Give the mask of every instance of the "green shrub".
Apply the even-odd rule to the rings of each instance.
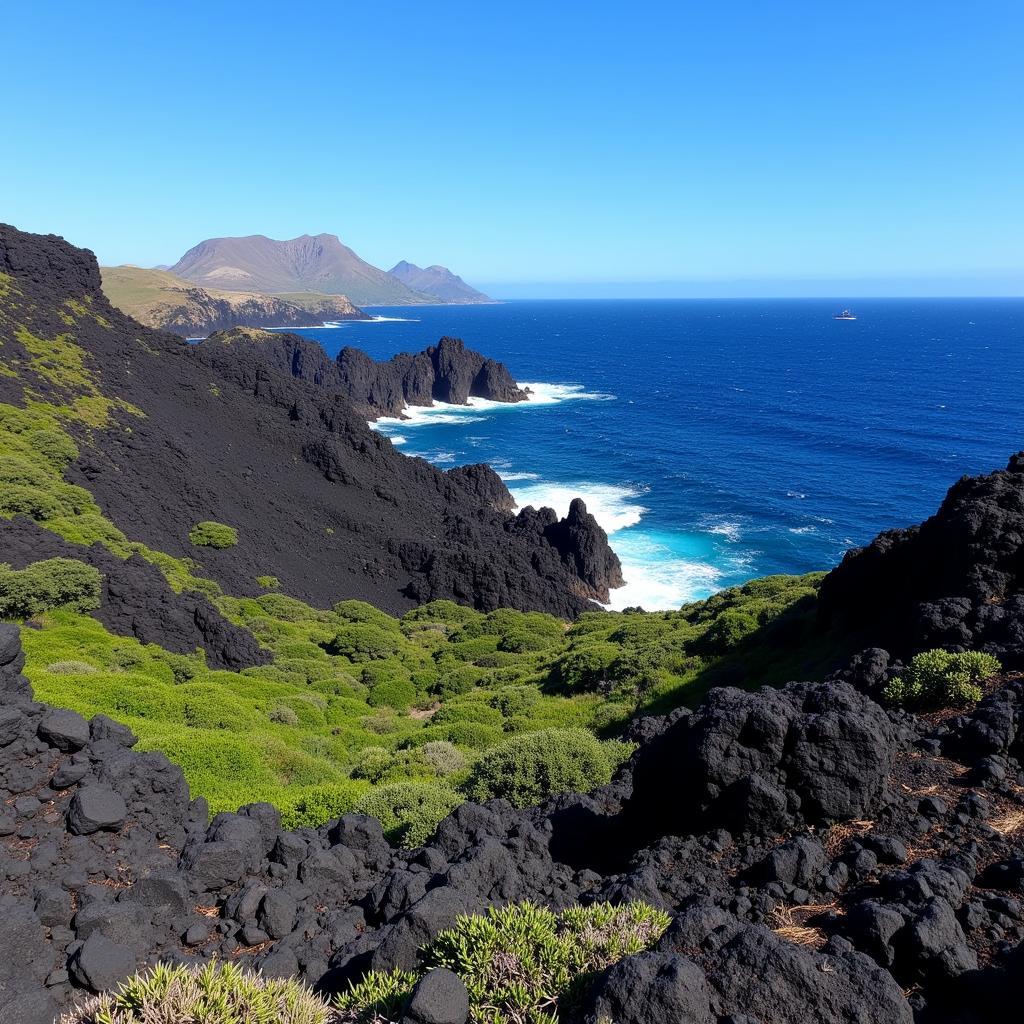
[[[197,524],[189,532],[189,538],[193,545],[203,547],[211,547],[217,549],[225,549],[235,546],[238,542],[238,531],[233,527],[212,521],[205,521]]]
[[[280,587],[280,581],[278,577],[271,575],[262,575],[255,578],[259,586],[265,589],[271,590],[275,590]]]
[[[609,642],[592,642],[571,651],[558,663],[557,672],[558,680],[569,690],[597,690],[610,682],[612,677],[612,668],[621,654],[621,647]]]
[[[345,657],[354,663],[388,659],[399,653],[402,638],[382,629],[377,624],[356,622],[345,626],[323,645],[328,654]]]
[[[568,791],[586,792],[611,780],[612,768],[608,755],[598,740],[586,730],[552,728],[513,737],[482,755],[471,770],[467,790],[472,799],[480,801],[498,797],[505,798],[519,808],[537,803],[553,794]]]
[[[446,777],[462,769],[465,764],[465,759],[461,752],[450,742],[441,740],[428,742],[422,748],[422,755],[425,762],[434,772],[438,777]]]
[[[340,782],[335,784],[313,786],[278,803],[284,828],[293,829],[304,827],[315,827],[352,811],[366,791],[365,783]]]
[[[537,687],[526,685],[504,687],[490,698],[489,704],[507,718],[525,714],[537,704],[540,699],[540,692]]]
[[[393,753],[384,747],[376,746],[364,747],[360,752],[355,765],[352,770],[352,777],[366,780],[373,783],[379,783],[385,778],[395,765],[395,758]]]
[[[392,678],[383,680],[370,687],[367,702],[373,707],[387,706],[399,711],[404,711],[408,709],[416,698],[415,688],[410,680],[399,678]]]
[[[67,660],[50,664],[46,666],[46,671],[52,674],[65,675],[90,675],[98,673],[99,669],[87,662],[71,660]]]
[[[412,848],[424,844],[433,834],[437,826],[454,808],[460,801],[459,795],[442,784],[407,782],[386,785],[376,788],[361,799],[356,808],[357,812],[378,818],[388,839],[397,845]]]
[[[159,1021],[174,1022],[201,1021],[205,1024],[327,1024],[334,1017],[327,1004],[299,982],[249,973],[230,963],[212,962],[202,967],[171,966],[162,963],[121,983],[114,992],[89,999],[60,1018],[60,1024],[144,1024]]]
[[[486,915],[460,916],[453,928],[442,933],[422,951],[423,971],[446,966],[464,981],[470,998],[470,1019],[477,1024],[557,1024],[563,1016],[571,1018],[597,973],[626,957],[650,948],[666,930],[670,916],[645,904],[636,902],[621,906],[601,903],[586,907],[575,907],[558,914],[530,903],[488,909]],[[367,1024],[396,1020],[417,979],[416,973],[374,971],[339,997],[337,1004],[345,1021]]]
[[[74,559],[54,558],[33,563],[22,570],[12,570],[7,564],[0,564],[0,618],[25,619],[49,610],[62,607],[78,611],[87,611],[98,607],[102,576],[96,569]]]
[[[980,652],[951,653],[939,648],[918,654],[913,658],[904,675],[891,680],[885,690],[885,697],[889,702],[910,707],[972,704],[981,699],[982,691],[978,682],[998,672],[1001,667],[996,657]]]
[[[271,710],[268,714],[269,720],[275,723],[291,726],[295,726],[299,724],[299,715],[291,708],[283,705],[279,705]]]

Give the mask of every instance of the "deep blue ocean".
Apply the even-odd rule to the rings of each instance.
[[[535,401],[514,406],[487,403],[414,412],[412,420],[377,424],[402,451],[445,467],[486,460],[502,475],[520,504],[551,505],[564,515],[571,497],[579,494],[608,531],[625,568],[627,586],[613,594],[613,607],[669,608],[755,576],[829,568],[850,546],[866,543],[880,530],[916,522],[933,513],[948,487],[961,475],[999,468],[1024,442],[1024,300],[858,300],[856,322],[832,319],[840,304],[823,300],[699,300],[517,301],[498,305],[372,309],[384,319],[302,331],[333,355],[344,345],[357,346],[380,360],[400,351],[419,351],[448,333],[503,363],[537,393]]]

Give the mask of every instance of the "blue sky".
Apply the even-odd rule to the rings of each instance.
[[[826,3],[817,2],[447,3],[70,3],[60,1],[5,9],[3,157],[0,161],[0,217],[28,230],[53,231],[94,249],[103,262],[170,263],[203,237],[333,231],[375,265],[441,262],[499,294],[773,294],[858,293],[1024,294],[1024,4],[1011,0]]]

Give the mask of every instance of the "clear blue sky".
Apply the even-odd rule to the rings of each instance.
[[[96,251],[102,262],[172,263],[190,246],[209,236],[260,233],[278,238],[329,230],[377,265],[440,262],[501,294],[674,293],[745,294],[811,292],[836,282],[849,294],[886,291],[1024,294],[1024,4],[1017,0],[882,2],[575,2],[463,3],[61,2],[5,7],[0,217],[28,230],[57,232]]]

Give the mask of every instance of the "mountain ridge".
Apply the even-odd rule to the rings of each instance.
[[[334,234],[322,233],[318,235],[303,235],[287,240],[275,240],[263,235],[237,236],[206,239],[190,249],[170,268],[171,272],[201,286],[228,291],[246,291],[273,294],[304,292],[346,295],[355,305],[413,305],[430,303],[430,298],[411,289],[398,279],[367,263]]]
[[[423,268],[402,259],[388,272],[416,291],[434,296],[446,303],[457,304],[488,304],[497,301],[469,285],[460,277],[444,266],[436,264]]]

